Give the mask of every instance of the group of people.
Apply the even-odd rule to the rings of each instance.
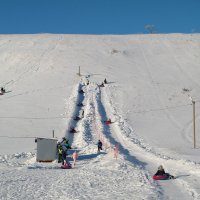
[[[64,137],[62,141],[58,143],[57,149],[58,159],[58,163],[62,163],[61,168],[64,169],[70,169],[75,166],[77,158],[78,158],[78,154],[77,151],[74,151],[71,157],[73,158],[73,164],[70,163],[67,159],[68,154],[68,150],[71,149],[71,145],[70,145],[68,140]]]
[[[62,141],[58,143],[57,147],[58,159],[58,163],[62,163],[63,166],[65,161],[66,163],[67,161],[68,150],[71,149],[71,145],[69,144],[69,140],[64,137]]]
[[[71,145],[69,144],[69,140],[64,137],[62,141],[58,143],[57,147],[58,157],[58,163],[62,163],[61,169],[62,168],[67,169],[72,168],[72,165],[68,162],[67,158],[68,154],[68,150],[71,149]],[[176,178],[172,175],[168,173],[166,173],[162,165],[161,164],[158,168],[158,169],[154,176],[164,176],[168,179],[174,179]],[[102,149],[103,144],[102,144],[101,140],[98,140],[97,147],[97,152],[98,154]],[[74,159],[73,165],[75,166],[76,159],[78,158],[78,155],[76,151],[72,154],[73,161]]]

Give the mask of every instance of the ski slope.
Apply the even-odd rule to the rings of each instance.
[[[61,35],[40,34],[36,35],[0,35],[0,86],[5,88],[8,92],[0,96],[1,109],[0,116],[0,199],[135,199],[200,199],[199,179],[200,173],[200,142],[199,138],[200,88],[199,78],[200,74],[200,38],[200,34],[126,35],[121,36],[103,35],[99,36],[89,35]],[[70,170],[62,170],[56,161],[50,164],[36,162],[36,145],[34,141],[35,137],[52,137],[53,129],[59,141],[64,136],[68,137],[73,148],[70,153],[76,150],[79,155],[76,166]],[[165,170],[178,178],[174,180],[155,181],[151,178],[161,163]],[[196,149],[193,148],[193,135],[192,104],[190,96],[196,101]],[[103,151],[97,155],[97,142],[100,138],[103,142]],[[114,159],[114,146],[119,145],[119,157]],[[82,115],[84,110],[84,116],[82,120],[76,121],[72,118]],[[74,134],[69,133],[70,127],[75,127],[78,132]],[[108,83],[103,87],[98,87],[106,77]],[[112,125],[107,125],[103,122],[109,118],[113,121]],[[79,65],[81,69],[81,76],[77,76]],[[79,103],[83,103],[83,107],[76,106]],[[78,92],[83,88],[84,94]]]

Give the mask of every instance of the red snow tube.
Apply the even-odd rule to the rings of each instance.
[[[167,175],[154,175],[152,178],[155,180],[168,180],[169,178],[169,176]]]
[[[105,121],[105,123],[108,125],[113,123],[109,121]]]

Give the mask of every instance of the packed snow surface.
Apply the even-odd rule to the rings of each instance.
[[[4,200],[11,199],[45,199],[82,200],[95,199],[138,200],[142,199],[169,200],[177,199],[186,200],[200,199],[200,134],[200,34],[173,34],[125,35],[121,36],[103,35],[61,35],[39,34],[37,35],[0,35],[0,87],[4,87],[6,91],[0,98],[1,107],[0,118],[0,199]],[[76,150],[79,156],[75,166],[71,169],[64,170],[56,160],[52,163],[36,163],[37,145],[34,138],[41,137],[51,138],[54,132],[56,138],[60,141],[64,136],[68,138],[72,146],[67,159],[72,163],[71,154]],[[175,176],[175,180],[156,181],[152,179],[159,165],[163,165],[165,171]],[[103,150],[97,154],[97,143],[99,139],[103,142]],[[196,143],[194,143],[194,113],[195,115],[195,122]],[[103,87],[99,87],[106,77],[108,83]],[[71,126],[76,129],[78,133],[69,133]],[[109,125],[104,123],[109,118],[113,122]],[[82,120],[74,121],[75,116],[79,116]],[[84,106],[77,106],[80,102]],[[81,88],[85,93],[80,93]]]

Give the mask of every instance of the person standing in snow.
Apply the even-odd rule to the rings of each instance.
[[[59,145],[58,148],[58,163],[61,163],[62,161],[62,156],[63,150],[61,145]]]
[[[73,161],[73,166],[75,166],[77,158],[78,158],[78,154],[76,150],[72,155]]]
[[[101,149],[102,151],[102,142],[99,140],[97,144],[98,148],[98,151],[99,153]]]
[[[62,163],[64,163],[64,161],[65,161],[68,154],[68,149],[71,149],[71,145],[70,145],[68,140],[66,140],[65,144],[62,144],[62,151],[63,149],[62,154]]]
[[[70,145],[68,140],[66,140],[65,144],[62,145],[63,148],[66,152],[67,155],[67,150],[70,149],[71,149],[71,145]]]
[[[64,165],[64,161],[66,161],[67,157],[66,159],[67,155],[66,151],[67,150],[63,149],[62,154],[62,165]]]

